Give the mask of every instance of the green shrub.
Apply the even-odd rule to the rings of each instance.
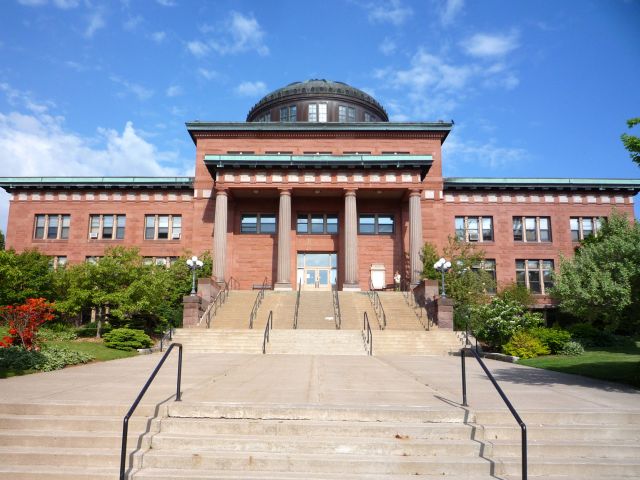
[[[472,326],[474,335],[481,341],[485,343],[492,349],[497,350],[508,341],[516,332],[530,329],[542,325],[542,316],[538,313],[533,313],[527,310],[525,306],[517,302],[494,297],[489,304],[476,305],[471,308]]]
[[[153,345],[152,339],[142,331],[126,328],[117,328],[104,335],[104,343],[107,347],[126,351],[143,348],[147,348]]]
[[[522,358],[533,358],[542,355],[546,355],[550,353],[549,348],[544,345],[539,339],[528,333],[523,331],[519,331],[512,336],[509,342],[504,345],[502,349],[505,354]]]
[[[97,322],[91,322],[80,327],[76,332],[78,337],[83,337],[81,338],[90,337],[95,337],[97,332]],[[108,333],[112,330],[112,326],[108,323],[103,323],[101,327],[101,335]]]
[[[571,333],[565,330],[557,328],[552,328],[539,327],[528,330],[527,332],[539,340],[549,349],[552,354],[558,354],[572,338]]]
[[[601,330],[588,323],[579,323],[569,326],[567,330],[571,333],[573,339],[580,342],[585,347],[603,347],[614,346],[616,343],[616,337],[610,333]]]
[[[581,343],[575,341],[571,341],[566,343],[563,347],[558,353],[561,355],[574,356],[578,356],[584,354],[584,348]]]
[[[59,323],[46,324],[48,325],[41,328],[38,332],[38,339],[46,341],[67,341],[76,339],[78,335],[75,328],[71,324],[57,322]]]
[[[68,365],[74,365],[91,361],[94,357],[85,353],[72,351],[64,348],[46,346],[40,351],[29,351],[21,347],[12,347],[0,349],[0,368],[21,371],[30,370],[49,371],[61,369]]]

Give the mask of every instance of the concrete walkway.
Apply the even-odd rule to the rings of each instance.
[[[183,370],[183,400],[191,402],[220,402],[262,404],[312,404],[356,406],[413,406],[438,409],[454,408],[461,402],[460,357],[410,357],[404,356],[382,357],[279,355],[185,354]],[[124,414],[159,360],[160,354],[142,356],[69,368],[63,370],[0,380],[0,403],[122,405]],[[495,361],[487,360],[487,364],[517,408],[522,411],[554,410],[607,411],[611,410],[640,411],[640,391],[616,384]],[[482,410],[504,410],[504,404],[473,358],[467,359],[469,404],[472,408]],[[166,363],[142,404],[155,405],[170,398],[175,392],[177,354]]]

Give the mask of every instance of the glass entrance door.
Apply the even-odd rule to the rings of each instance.
[[[335,253],[298,253],[297,275],[299,284],[302,281],[302,289],[307,290],[330,290],[332,286],[336,284],[337,276],[337,259]]]

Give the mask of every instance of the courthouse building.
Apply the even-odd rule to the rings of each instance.
[[[195,145],[195,177],[58,177],[0,178],[0,186],[11,194],[6,244],[18,251],[35,248],[52,257],[56,265],[98,260],[107,248],[117,245],[134,246],[150,261],[166,264],[187,251],[197,254],[210,250],[214,261],[214,278],[219,281],[235,278],[242,290],[264,282],[276,289],[314,289],[369,290],[372,277],[378,286],[392,284],[395,271],[415,284],[419,281],[421,247],[429,241],[441,249],[453,234],[478,245],[485,253],[483,268],[490,270],[500,284],[524,283],[545,304],[551,274],[561,255],[570,256],[581,239],[597,232],[601,220],[614,210],[633,216],[633,198],[640,189],[640,180],[561,178],[443,178],[442,146],[454,126],[448,122],[390,122],[383,106],[367,93],[338,81],[312,80],[293,83],[264,96],[248,113],[246,122],[187,122],[187,130]]]

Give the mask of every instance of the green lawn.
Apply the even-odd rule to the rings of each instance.
[[[634,346],[618,347],[596,347],[586,351],[582,356],[563,356],[553,355],[519,360],[519,364],[561,372],[573,374],[630,385],[636,388],[640,388],[640,342],[635,342]]]

